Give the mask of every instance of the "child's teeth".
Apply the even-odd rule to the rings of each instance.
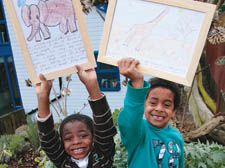
[[[163,117],[159,116],[153,116],[155,120],[163,120]]]

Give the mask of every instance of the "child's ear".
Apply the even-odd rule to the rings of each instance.
[[[175,117],[177,110],[175,108],[173,111],[172,117]]]

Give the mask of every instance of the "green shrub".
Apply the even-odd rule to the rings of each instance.
[[[45,152],[42,150],[40,152],[40,157],[35,158],[35,161],[39,164],[37,165],[41,168],[56,168],[56,166],[54,166],[54,165],[49,159]]]
[[[0,137],[0,163],[7,163],[10,159],[15,158],[16,158],[21,154],[26,151],[30,148],[30,144],[26,141],[26,137],[23,135],[4,135]]]
[[[114,163],[113,165],[117,168],[127,168],[127,162],[126,164],[127,157],[127,153],[125,148],[122,143],[120,139],[120,133],[118,129],[118,116],[120,112],[123,109],[121,108],[119,109],[115,109],[112,115],[113,120],[115,125],[117,129],[117,133],[115,137],[114,136],[115,145],[116,143],[115,150]]]
[[[211,143],[210,145],[208,141],[206,144],[198,142],[199,143],[192,143],[186,144],[184,145],[185,163],[185,168],[225,168],[225,146],[220,145],[216,143]]]
[[[114,163],[113,165],[117,168],[127,168],[127,162],[126,164],[127,157],[127,153],[125,148],[122,143],[120,139],[120,136],[119,131],[118,133],[114,138],[116,145],[115,150],[116,150],[114,158]]]
[[[0,164],[0,168],[8,168],[8,165],[6,164]]]
[[[118,126],[118,116],[119,112],[123,109],[121,108],[119,109],[114,109],[114,113],[113,111],[112,116],[115,126]]]
[[[37,150],[40,146],[40,142],[38,132],[37,126],[37,122],[29,116],[27,118],[27,131],[28,137],[32,145],[34,145],[34,146]]]

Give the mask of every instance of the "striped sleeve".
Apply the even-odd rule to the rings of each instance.
[[[62,142],[57,131],[54,127],[54,125],[53,116],[51,116],[44,122],[39,122],[38,120],[37,125],[38,123],[39,136],[41,147],[45,152],[51,161],[58,167],[63,163],[66,158],[67,155],[65,153],[64,147]]]
[[[108,154],[115,150],[114,149],[114,142],[113,138],[117,131],[116,130],[114,123],[113,124],[112,114],[105,96],[102,97],[102,98],[96,101],[90,101],[89,99],[89,103],[91,107],[93,114],[94,123],[95,131],[95,139],[96,143],[98,143],[100,147],[103,152]]]

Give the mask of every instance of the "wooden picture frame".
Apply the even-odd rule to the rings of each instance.
[[[138,69],[144,73],[157,77],[165,79],[188,86],[191,86],[197,67],[205,42],[216,8],[216,5],[188,0],[115,0],[109,2],[102,38],[99,51],[98,61],[101,62],[113,65],[117,65],[117,61],[122,58],[128,57],[132,57],[139,60],[140,62]]]
[[[21,0],[3,0],[8,13],[18,42],[22,52],[32,85],[40,82],[39,75],[41,72],[49,80],[59,77],[68,75],[77,72],[75,65],[78,64],[82,65],[86,69],[96,67],[96,64],[84,17],[80,0],[49,0],[41,1],[29,0],[25,1]]]

